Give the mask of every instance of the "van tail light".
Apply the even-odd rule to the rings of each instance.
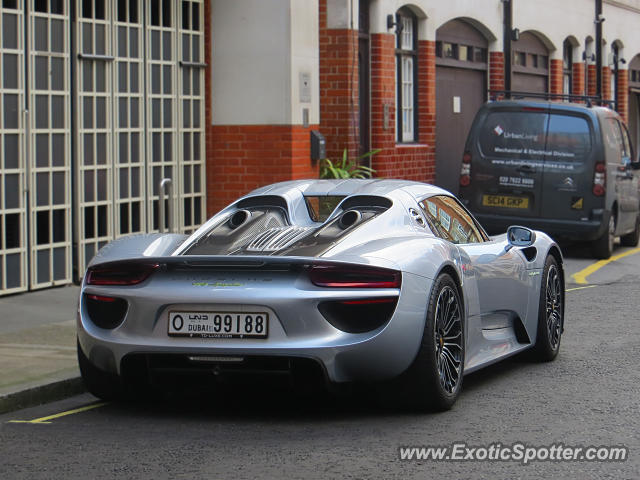
[[[313,284],[320,287],[337,288],[400,288],[401,284],[401,273],[395,270],[376,267],[353,265],[328,264],[310,266],[309,277]]]
[[[151,263],[117,263],[101,266],[90,267],[87,272],[86,277],[86,285],[125,286],[136,285],[146,280],[155,270],[159,268],[159,264]]]
[[[471,181],[471,162],[472,158],[469,151],[465,151],[464,156],[463,154],[460,176],[459,182],[461,186],[465,187],[470,185]]]
[[[592,191],[594,195],[599,197],[604,195],[606,191],[606,166],[604,162],[596,163]]]

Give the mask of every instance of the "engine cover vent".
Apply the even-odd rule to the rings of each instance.
[[[252,252],[273,252],[287,247],[306,235],[316,227],[311,227],[285,226],[287,227],[278,227],[267,230],[257,235],[256,238],[249,243],[246,250]]]

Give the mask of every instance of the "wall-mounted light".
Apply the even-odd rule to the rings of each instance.
[[[589,55],[588,56],[586,51],[583,51],[582,56],[583,61],[589,60],[593,62],[596,58],[595,53],[592,53]]]
[[[518,41],[520,37],[520,31],[518,28],[514,28],[511,32],[511,37],[512,41]]]
[[[395,25],[397,34],[401,33],[403,29],[403,25],[399,22],[397,20],[395,16],[391,14],[390,14],[386,16],[387,22],[387,29],[392,29]]]

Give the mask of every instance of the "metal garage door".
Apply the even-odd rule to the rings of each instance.
[[[488,46],[487,39],[474,27],[462,20],[451,20],[439,28],[436,32],[436,184],[454,193],[458,193],[460,171],[466,138],[477,111],[486,99],[487,56]]]
[[[70,105],[69,64],[70,59],[69,16],[63,1],[32,1],[28,10],[22,0],[2,1],[1,85],[0,154],[1,163],[0,170],[0,226],[2,242],[0,249],[1,270],[0,287],[3,294],[71,282],[71,214]],[[25,23],[26,10],[29,15]]]
[[[190,232],[202,222],[204,213],[204,85],[202,1],[163,1],[118,0],[105,10],[101,1],[79,3],[77,9],[78,67],[76,71],[78,90],[78,208],[76,215],[78,247],[78,271],[80,275],[95,252],[110,239],[129,234],[171,228],[176,231]],[[159,201],[162,192],[166,195],[163,222]],[[159,191],[163,178],[172,180],[165,192]]]
[[[0,4],[0,276],[0,295],[67,283],[81,276],[89,260],[103,244],[122,235],[159,230],[159,183],[170,178],[172,188],[166,191],[165,210],[174,212],[173,230],[190,233],[202,222],[205,213],[204,128],[204,1],[154,0],[85,0],[71,3],[61,0],[3,0]]]

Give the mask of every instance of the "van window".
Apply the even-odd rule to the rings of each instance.
[[[622,136],[620,130],[619,125],[616,119],[612,118],[608,118],[607,121],[608,128],[605,131],[606,140],[609,146],[615,153],[614,163],[622,163],[622,158],[624,154],[623,147],[623,143]]]
[[[592,148],[590,127],[588,121],[582,117],[553,113],[504,111],[490,113],[482,128],[480,135],[480,146],[483,156],[497,158],[522,159],[526,160],[583,163],[590,154]]]
[[[585,118],[574,116],[556,114],[552,114],[550,117],[546,149],[546,160],[580,163],[584,162],[588,157],[591,151],[591,136],[588,122]]]
[[[480,131],[479,140],[481,151],[484,157],[519,159],[541,159],[544,154],[545,140],[545,135],[549,115],[545,112],[515,111],[496,111],[489,114]]]

